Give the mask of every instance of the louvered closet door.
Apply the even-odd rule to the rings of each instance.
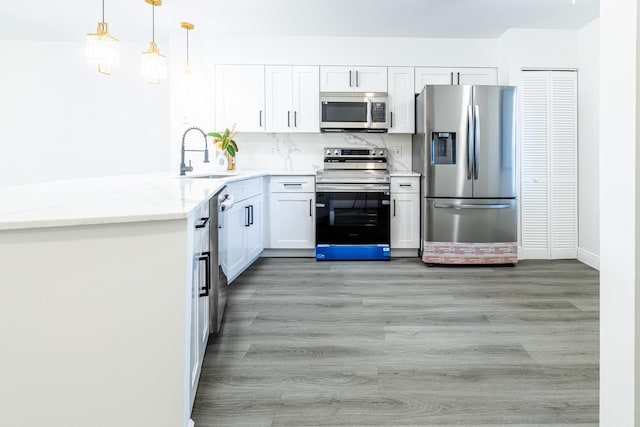
[[[550,198],[550,254],[551,258],[577,258],[577,73],[568,71],[551,72],[550,79],[551,83],[550,110]]]
[[[523,113],[521,163],[521,244],[524,258],[577,258],[577,73],[573,71],[524,71],[523,75],[522,96]]]
[[[524,257],[545,259],[549,258],[549,234],[548,171],[549,115],[549,81],[547,72],[524,72],[522,91],[523,124],[522,129],[521,172],[521,243]]]

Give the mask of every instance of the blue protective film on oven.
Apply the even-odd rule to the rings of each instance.
[[[316,260],[320,261],[325,260],[390,260],[390,246],[387,244],[382,244],[378,245],[316,245]]]

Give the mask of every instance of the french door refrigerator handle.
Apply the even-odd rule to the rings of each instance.
[[[475,104],[474,109],[474,159],[473,161],[474,179],[478,181],[479,167],[479,161],[478,157],[479,153],[481,140],[480,137],[480,121],[479,106]]]
[[[473,137],[474,128],[473,119],[473,115],[472,106],[469,104],[467,114],[467,180],[472,180],[472,168],[471,161],[472,153],[471,149],[474,144]]]

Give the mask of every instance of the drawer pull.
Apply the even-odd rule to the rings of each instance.
[[[202,221],[200,224],[196,224],[195,227],[197,229],[201,228],[205,228],[206,225],[209,219],[208,217],[206,218],[201,218],[201,222]]]

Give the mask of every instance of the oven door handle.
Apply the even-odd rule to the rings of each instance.
[[[389,192],[390,188],[389,184],[316,184],[316,192]]]

